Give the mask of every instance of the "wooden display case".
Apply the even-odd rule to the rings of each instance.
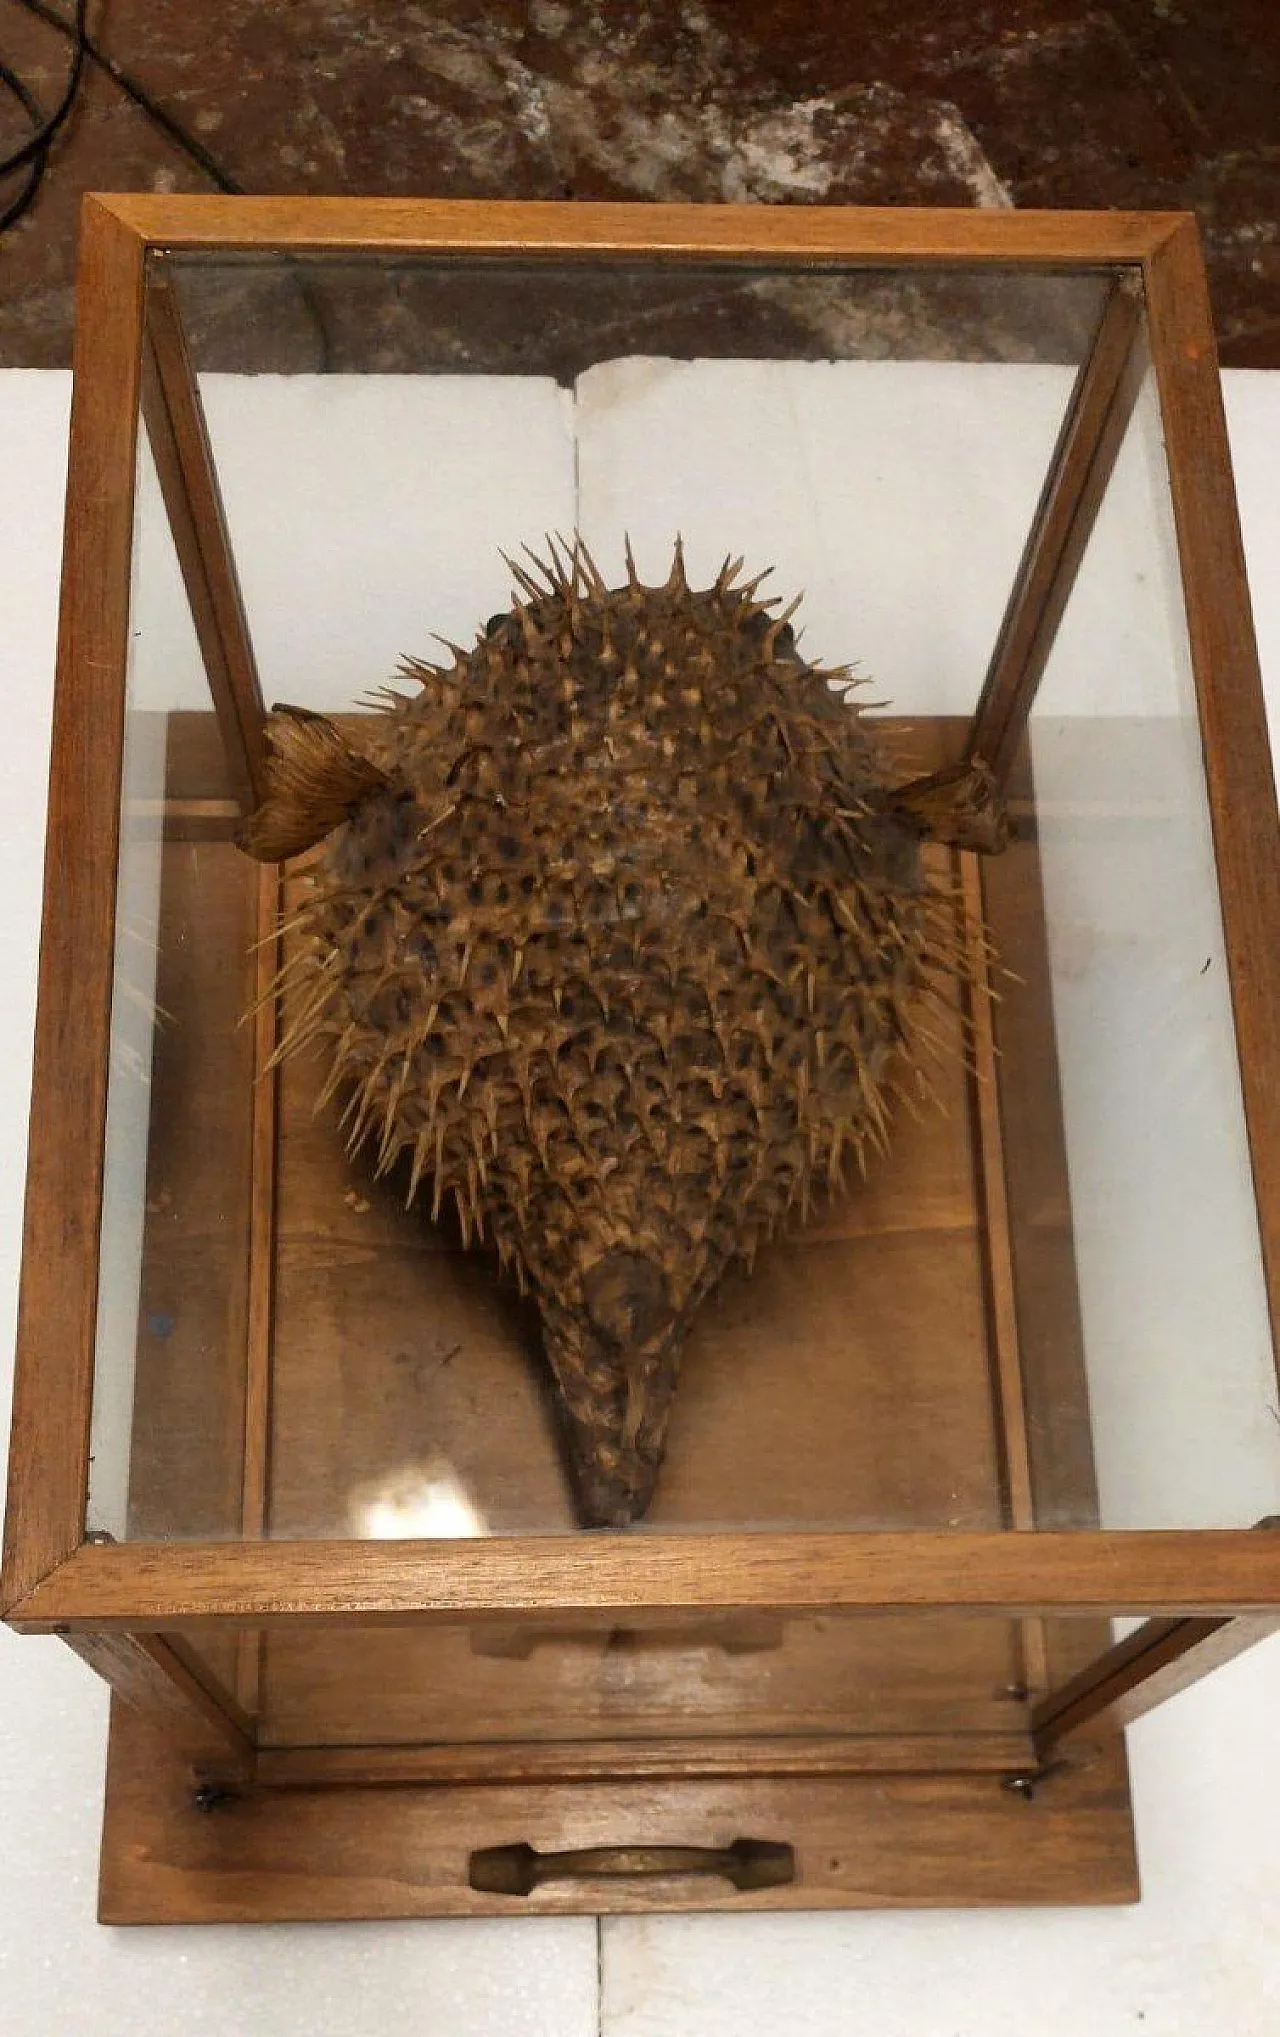
[[[1138,1891],[1122,1727],[1280,1623],[1280,1443],[1273,1347],[1280,1234],[1280,838],[1196,228],[1183,216],[100,196],[85,204],[3,1609],[17,1630],[61,1636],[114,1690],[100,1909],[106,1922],[378,1917],[610,1909],[1128,1901]],[[620,501],[654,532],[741,549],[730,514],[816,576],[819,619],[856,652],[859,613],[875,631],[885,733],[921,773],[980,758],[999,778],[1013,826],[1003,855],[933,850],[972,968],[938,1042],[937,1103],[895,1124],[892,1152],[858,1188],[716,1290],[691,1335],[657,1500],[629,1532],[577,1530],[531,1319],[488,1260],[348,1161],[307,1059],[275,1063],[294,871],[250,864],[234,835],[262,789],[264,694],[346,709],[387,670],[357,649],[421,555],[427,627],[477,626],[468,523],[508,543],[550,503],[608,557]],[[396,463],[422,433],[421,498]]]

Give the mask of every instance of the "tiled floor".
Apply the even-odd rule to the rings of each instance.
[[[245,190],[970,205],[1194,207],[1206,236],[1223,356],[1228,365],[1280,365],[1280,12],[1266,0],[1118,0],[1086,9],[1058,0],[977,6],[966,0],[642,0],[634,7],[564,4],[564,0],[450,0],[369,10],[345,0],[228,0],[216,10],[168,0],[135,0],[101,10],[100,42],[208,147]],[[0,365],[56,366],[68,359],[74,220],[84,188],[210,189],[209,183],[98,70],[91,72],[81,106],[58,145],[37,207],[0,249]],[[0,53],[51,106],[67,64],[66,43],[15,0],[0,0]],[[0,149],[22,138],[17,109],[0,101]]]

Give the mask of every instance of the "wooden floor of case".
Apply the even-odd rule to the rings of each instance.
[[[1073,1751],[1073,1765],[1048,1777],[1029,1801],[1009,1790],[999,1776],[921,1775],[508,1785],[271,1790],[202,1811],[194,1807],[191,1773],[145,1724],[118,1706],[113,1710],[99,1916],[109,1924],[353,1920],[445,1916],[727,1910],[1110,1904],[1134,1901],[1139,1894],[1123,1745],[1119,1737]],[[481,1894],[468,1884],[471,1852],[522,1841],[542,1852],[603,1845],[729,1845],[740,1839],[780,1841],[795,1847],[795,1879],[785,1886],[738,1894],[723,1878],[675,1877],[640,1882],[598,1878],[547,1882],[525,1898]]]
[[[265,1772],[331,1749],[349,1776],[366,1760],[381,1786],[272,1789],[201,1815],[182,1767],[123,1712],[114,1717],[103,1856],[103,1915],[110,1920],[399,1916],[496,1911],[1123,1901],[1137,1893],[1123,1747],[1087,1751],[1026,1804],[1004,1789],[993,1751],[1001,1735],[1027,1748],[1028,1700],[1107,1645],[1104,1624],[946,1618],[841,1619],[819,1611],[783,1613],[750,1636],[669,1630],[658,1615],[521,1627],[275,1630],[237,1650],[233,1634],[186,1639],[255,1716]],[[991,924],[1020,981],[1006,1005],[999,1091],[1017,1096],[1016,1120],[1002,1131],[965,1066],[960,1013],[941,1017],[940,1106],[897,1115],[893,1151],[848,1198],[723,1282],[691,1331],[661,1480],[636,1550],[664,1528],[907,1527],[985,1529],[1030,1525],[1039,1504],[1081,1526],[1093,1515],[1092,1473],[1034,841],[991,865]],[[226,1438],[262,1423],[245,1456],[264,1476],[257,1519],[271,1536],[370,1535],[377,1510],[413,1508],[416,1481],[446,1475],[488,1532],[574,1531],[535,1320],[485,1262],[345,1156],[330,1113],[311,1110],[323,1069],[302,1058],[281,1071],[273,1205],[274,1310],[256,1365],[270,1389],[252,1397],[226,1325],[244,1321],[244,1284],[214,1262],[200,1282],[181,1251],[211,1169],[243,1180],[245,1139],[226,1042],[248,992],[221,980],[217,943],[162,944],[160,991],[171,1021],[155,1042],[159,1092],[205,1076],[224,1085],[204,1143],[173,1139],[172,1112],[153,1118],[148,1177],[148,1315],[139,1358],[131,1489],[135,1531],[236,1533],[241,1497],[226,1472]],[[549,1884],[523,1900],[481,1896],[467,1885],[468,1850],[520,1840],[551,1851],[604,1843],[716,1844],[793,1836],[800,1868],[794,1885],[740,1896],[724,1882]],[[243,923],[256,878],[230,842],[175,846],[164,872],[163,925],[231,930]],[[928,1772],[863,1773],[873,1740],[897,1735],[960,1749]],[[916,725],[915,747],[946,753],[947,727]],[[983,1191],[993,1167],[1017,1190],[1006,1210]],[[674,1742],[696,1750],[680,1776],[661,1765]],[[546,1753],[560,1747],[571,1779],[547,1780]],[[208,1420],[207,1397],[221,1379],[227,1409]],[[803,1772],[805,1735],[826,1747]],[[609,1747],[621,1749],[617,1773],[601,1780]],[[998,1088],[989,1032],[987,1096]]]

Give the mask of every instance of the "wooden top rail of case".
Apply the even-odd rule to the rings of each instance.
[[[307,250],[362,253],[454,253],[466,257],[493,255],[642,255],[659,259],[828,262],[849,265],[982,263],[1076,269],[1146,261],[1189,221],[1188,213],[1030,210],[990,212],[957,208],[827,207],[443,199],[240,197],[94,193],[84,203],[109,212],[151,247],[178,250]]]

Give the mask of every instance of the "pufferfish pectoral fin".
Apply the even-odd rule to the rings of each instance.
[[[345,734],[327,717],[299,707],[276,704],[265,726],[269,747],[266,798],[244,824],[238,837],[239,847],[259,861],[278,862],[308,850],[348,819],[364,801],[389,789],[387,775],[352,744]]]
[[[1000,853],[1010,841],[1010,826],[1001,789],[989,767],[977,758],[920,777],[884,796],[889,811],[908,821],[923,839],[984,853]]]

